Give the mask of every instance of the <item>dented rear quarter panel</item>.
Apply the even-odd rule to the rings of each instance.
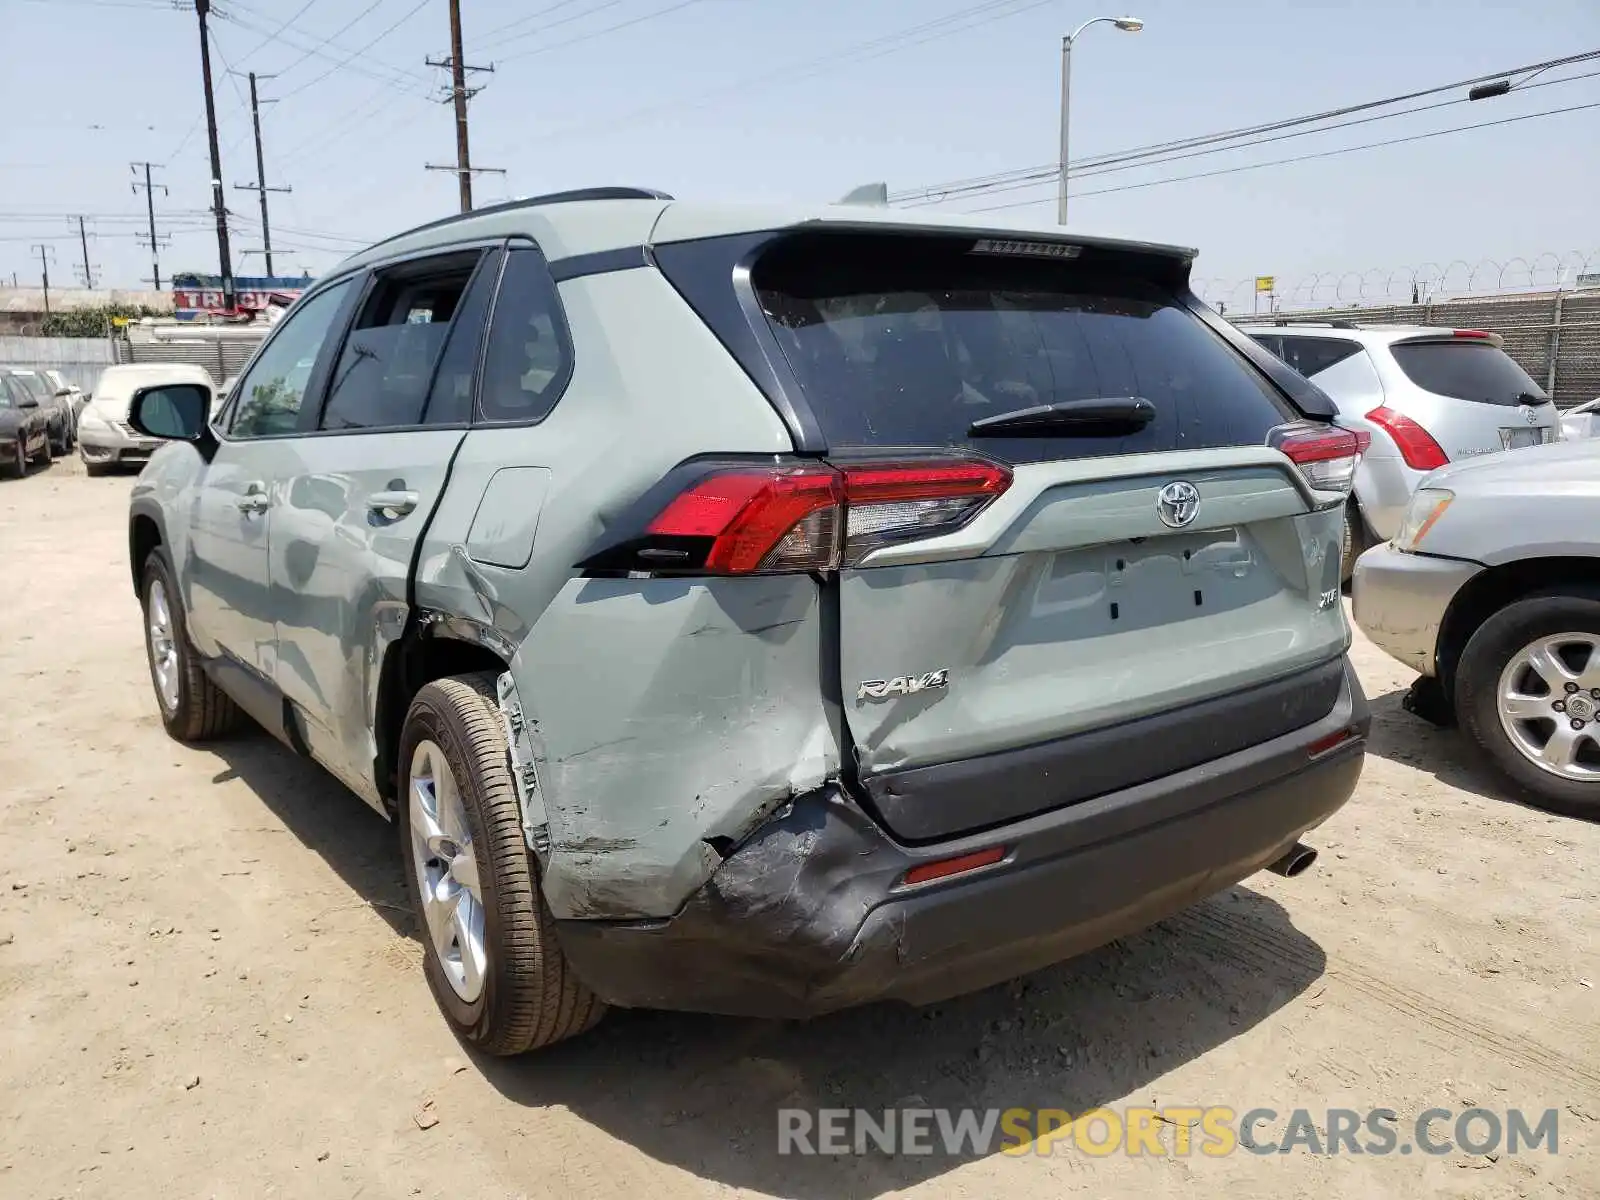
[[[695,581],[583,579],[574,568],[610,521],[679,463],[700,453],[792,453],[792,438],[765,398],[657,270],[642,267],[567,280],[559,286],[575,350],[574,374],[560,402],[541,424],[474,428],[463,441],[419,556],[414,594],[421,615],[468,619],[509,662],[534,752],[537,785],[549,825],[543,889],[557,917],[641,918],[671,915],[722,860],[710,841],[738,840],[799,788],[814,787],[839,770],[838,717],[823,698],[823,610],[818,582],[807,576]],[[509,566],[500,546],[532,546],[526,566]],[[534,487],[506,486],[506,471],[519,468]]]

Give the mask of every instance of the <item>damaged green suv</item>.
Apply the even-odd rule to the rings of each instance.
[[[165,440],[134,488],[128,533],[156,697],[168,731],[185,741],[227,734],[246,715],[396,821],[435,996],[457,1031],[491,1053],[517,1053],[584,1031],[608,1004],[798,1017],[883,998],[928,1002],[1018,976],[1137,930],[1264,867],[1294,874],[1314,856],[1298,839],[1348,800],[1362,768],[1368,708],[1345,658],[1349,635],[1340,598],[1341,523],[1359,451],[1323,394],[1207,310],[1188,288],[1192,251],[837,206],[802,211],[720,209],[620,187],[523,200],[426,226],[357,254],[307,291],[261,346],[218,412],[194,386],[141,389],[129,423]]]

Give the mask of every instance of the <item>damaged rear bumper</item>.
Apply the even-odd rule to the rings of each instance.
[[[1361,771],[1370,716],[1359,683],[1346,663],[1339,699],[1329,715],[1309,726],[1206,764],[988,831],[931,846],[900,846],[836,785],[798,798],[730,855],[674,918],[645,922],[557,921],[558,934],[573,968],[594,991],[614,1005],[771,1017],[805,1017],[884,998],[926,1003],[973,991],[1066,959],[1148,926],[1268,865],[1351,797]],[[902,881],[909,868],[1003,844],[1004,860],[970,873],[907,888]],[[1315,755],[1317,744],[1347,729],[1353,736]]]

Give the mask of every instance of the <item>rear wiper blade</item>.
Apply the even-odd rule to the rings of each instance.
[[[1121,396],[1083,399],[1029,407],[976,420],[969,426],[968,437],[1049,435],[1064,432],[1076,436],[1124,436],[1139,432],[1156,417],[1156,407],[1148,399],[1136,396]]]
[[[1518,403],[1529,406],[1539,406],[1544,404],[1551,403],[1551,398],[1530,391],[1524,390],[1517,393],[1515,397]]]

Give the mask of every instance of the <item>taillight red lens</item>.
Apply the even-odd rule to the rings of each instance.
[[[1009,486],[1012,474],[1002,466],[981,460],[959,459],[861,463],[836,467],[823,464],[741,468],[717,471],[699,480],[671,500],[649,524],[645,533],[652,538],[712,538],[702,564],[684,568],[712,574],[830,570],[844,564],[858,563],[875,548],[890,542],[933,537],[960,527]]]
[[[1348,492],[1352,486],[1361,448],[1360,440],[1356,433],[1338,426],[1304,420],[1275,428],[1269,438],[1269,444],[1283,453],[1297,466],[1309,485],[1317,490]]]
[[[1453,330],[1453,336],[1459,339],[1490,340],[1494,335],[1488,331],[1464,329]]]
[[[843,495],[840,476],[830,468],[805,466],[719,472],[701,481],[672,500],[648,527],[649,534],[665,536],[713,537],[714,542],[705,559],[704,570],[717,574],[744,574],[762,570],[829,569],[837,563],[837,506]]]
[[[1432,470],[1448,464],[1448,456],[1434,439],[1418,424],[1402,414],[1386,407],[1379,407],[1366,414],[1366,419],[1384,429],[1395,442],[1406,465],[1415,470]]]

